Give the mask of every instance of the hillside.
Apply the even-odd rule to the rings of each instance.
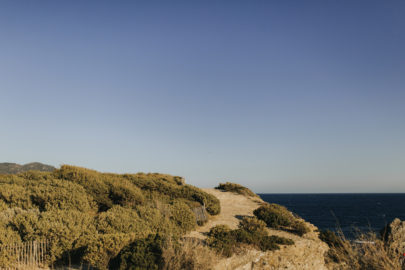
[[[209,215],[217,215],[220,211],[220,204],[216,197],[190,185],[184,184],[184,179],[180,177],[156,173],[118,174],[103,173],[79,167],[65,165],[52,172],[29,171],[24,173],[0,175],[0,268],[15,264],[16,254],[8,252],[6,248],[32,241],[48,241],[48,246],[45,255],[48,266],[85,264],[94,269],[126,269],[128,251],[131,255],[129,260],[136,260],[132,264],[138,265],[138,269],[157,269],[163,262],[161,251],[163,242],[168,240],[177,242],[182,235],[194,229],[197,225],[193,209],[204,206]],[[132,250],[136,250],[136,254],[131,254]]]
[[[403,233],[405,225],[397,220],[390,228],[386,243],[376,238],[372,239],[373,245],[358,245],[340,238],[332,233],[321,232],[321,238],[316,227],[279,205],[263,202],[259,196],[251,196],[251,191],[236,184],[226,183],[215,189],[202,189],[186,184],[182,177],[156,173],[117,174],[105,173],[73,166],[65,165],[51,172],[30,171],[17,174],[0,174],[0,269],[19,265],[16,260],[31,261],[25,248],[21,254],[21,247],[31,246],[35,243],[47,243],[39,249],[44,263],[36,265],[45,269],[71,266],[70,269],[106,269],[205,270],[265,270],[285,269],[296,270],[308,269],[327,270],[354,270],[400,269],[397,251],[403,249]],[[387,246],[396,252],[387,253]],[[36,252],[34,247],[28,252]],[[202,221],[199,216],[206,216]]]
[[[18,255],[8,252],[6,247],[13,247],[36,241],[47,241],[48,247],[45,251],[46,266],[84,265],[91,269],[151,269],[174,270],[187,269],[191,270],[204,269],[254,269],[261,269],[258,264],[279,268],[300,269],[324,269],[324,254],[327,248],[318,238],[311,224],[304,225],[311,229],[304,235],[298,235],[294,230],[294,224],[287,225],[290,232],[266,228],[265,222],[254,217],[254,210],[266,204],[259,197],[246,195],[251,192],[239,192],[241,188],[226,191],[219,189],[202,189],[186,184],[182,177],[156,173],[118,174],[103,173],[74,166],[64,165],[59,169],[49,172],[32,171],[16,174],[0,175],[0,267],[13,266]],[[205,209],[208,219],[205,223],[198,223],[195,209]],[[285,218],[297,222],[297,218],[284,208],[277,208]]]
[[[270,269],[311,270],[315,269],[320,270],[328,270],[324,257],[328,249],[327,245],[318,238],[317,228],[311,224],[305,223],[311,230],[303,236],[299,236],[282,230],[267,229],[269,235],[280,236],[294,241],[294,245],[287,245],[278,250],[268,251],[262,251],[249,248],[243,249],[238,253],[228,258],[220,258],[212,269],[219,270],[243,270],[254,269],[259,270]],[[194,231],[188,234],[187,237],[193,237],[201,239],[207,239],[207,234],[212,227],[219,225],[226,225],[233,229],[237,229],[242,217],[250,217],[254,216],[254,210],[265,203],[260,198],[227,192],[221,191],[217,189],[204,189],[204,191],[213,195],[219,199],[221,204],[221,213],[214,217],[203,226],[199,227]]]
[[[0,174],[15,174],[23,172],[32,171],[30,170],[38,171],[51,172],[55,170],[56,170],[56,168],[52,166],[44,164],[37,162],[32,162],[34,163],[30,163],[22,165],[14,163],[0,163]]]

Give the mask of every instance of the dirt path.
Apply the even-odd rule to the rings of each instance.
[[[229,192],[225,192],[215,189],[202,189],[206,192],[211,194],[215,196],[220,200],[221,208],[221,212],[219,215],[211,217],[210,219],[204,226],[198,227],[196,231],[193,231],[188,234],[187,237],[205,238],[205,234],[213,227],[217,225],[224,224],[228,226],[233,229],[237,228],[241,217],[246,216],[253,216],[253,210],[259,207],[262,202],[261,198],[249,197]]]
[[[283,231],[268,229],[269,234],[281,236],[294,240],[294,245],[282,246],[279,250],[263,252],[255,249],[246,249],[244,252],[236,254],[229,258],[222,258],[213,269],[218,270],[273,270],[277,269],[300,270],[329,270],[325,264],[325,259],[324,255],[328,250],[328,246],[318,238],[317,228],[308,222],[307,224],[312,231],[302,237]],[[220,200],[221,206],[221,214],[211,217],[209,221],[203,226],[199,227],[194,231],[190,232],[187,236],[203,239],[206,238],[206,233],[214,226],[222,224],[226,224],[233,229],[237,228],[241,217],[246,216],[253,216],[253,211],[260,206],[263,201],[259,198],[245,196],[213,189],[204,189],[204,191],[215,196]]]

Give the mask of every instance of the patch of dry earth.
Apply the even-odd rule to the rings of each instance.
[[[190,233],[185,237],[194,237],[202,239],[206,237],[205,234],[213,227],[217,225],[226,224],[232,229],[236,229],[240,221],[240,218],[244,216],[253,216],[253,211],[260,206],[263,201],[259,198],[249,197],[242,195],[229,192],[224,192],[220,190],[214,189],[203,189],[204,191],[213,195],[217,197],[220,201],[221,207],[221,211],[219,215],[210,217],[210,219],[204,226],[198,227],[196,231]]]
[[[283,231],[269,229],[269,234],[286,237],[294,240],[295,244],[291,246],[281,246],[281,250],[264,252],[253,249],[248,249],[229,258],[224,258],[216,265],[215,269],[220,270],[224,269],[231,270],[275,270],[279,269],[302,270],[327,270],[324,260],[324,255],[328,248],[318,237],[317,229],[314,225],[307,223],[311,231],[302,237]],[[206,234],[213,226],[224,224],[233,229],[237,228],[241,217],[246,216],[253,216],[253,211],[264,203],[260,198],[251,197],[213,189],[204,189],[204,191],[215,196],[220,200],[221,208],[221,214],[211,217],[209,221],[203,226],[199,227],[194,231],[189,233],[186,237],[194,237],[202,239],[206,238]]]

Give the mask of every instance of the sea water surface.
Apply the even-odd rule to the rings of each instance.
[[[357,229],[363,232],[373,231],[378,232],[395,218],[399,218],[405,220],[405,193],[397,194],[363,194],[259,194],[262,199],[267,202],[280,204],[285,206],[290,210],[315,225],[322,230],[328,229],[335,231],[338,227],[342,230],[346,237],[353,238]]]

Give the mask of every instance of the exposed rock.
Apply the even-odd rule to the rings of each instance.
[[[282,231],[270,230],[270,234],[286,237],[294,240],[295,244],[290,246],[281,246],[280,250],[263,252],[252,249],[247,250],[244,252],[222,260],[218,264],[215,269],[220,270],[225,269],[229,270],[233,269],[238,270],[277,270],[281,269],[292,270],[328,270],[328,269],[325,263],[325,253],[329,250],[328,246],[319,239],[316,232],[313,231],[302,237],[285,232]],[[312,224],[306,224],[315,228]]]
[[[281,245],[280,250],[264,252],[248,247],[229,258],[222,258],[214,269],[219,270],[274,270],[278,269],[297,270],[327,270],[324,256],[329,249],[327,245],[319,239],[317,229],[313,224],[306,223],[310,230],[310,232],[301,237],[291,233],[283,231],[269,229],[269,235],[276,235],[294,240],[295,245],[285,246]],[[217,197],[220,201],[222,210],[220,214],[209,220],[207,224],[188,234],[188,237],[195,237],[204,239],[210,228],[216,225],[223,224],[228,225],[231,229],[236,229],[242,217],[247,216],[253,216],[253,211],[264,203],[260,198],[254,197],[249,197],[229,192],[224,192],[214,189],[203,190]]]

